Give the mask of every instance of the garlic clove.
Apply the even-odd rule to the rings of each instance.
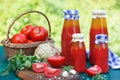
[[[72,69],[68,72],[74,75],[76,74],[76,71],[73,69]]]
[[[67,71],[63,71],[62,74],[63,77],[68,77],[69,73]]]

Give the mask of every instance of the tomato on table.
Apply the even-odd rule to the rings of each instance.
[[[48,58],[48,63],[53,67],[60,67],[64,64],[65,60],[65,57],[63,56],[57,55],[55,55]]]
[[[23,43],[27,43],[27,38],[24,34],[21,33],[13,35],[12,39],[11,40],[12,43],[20,44]]]
[[[46,67],[44,72],[45,76],[51,78],[52,77],[57,76],[63,71],[60,69],[52,68],[50,67]]]
[[[35,27],[31,32],[30,35],[32,39],[32,40],[37,41],[45,41],[48,37],[48,32],[45,28],[41,26],[39,26]]]
[[[100,74],[102,72],[101,68],[97,65],[95,65],[87,69],[86,73],[90,76],[95,76],[96,74]]]
[[[34,72],[39,73],[44,72],[46,66],[47,67],[48,67],[48,63],[47,63],[41,62],[43,63],[33,63],[32,65],[32,69]]]

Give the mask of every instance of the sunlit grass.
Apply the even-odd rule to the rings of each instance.
[[[119,28],[120,22],[119,23],[120,19],[120,10],[119,12],[120,7],[119,0],[81,0],[53,0],[55,1],[47,0],[9,0],[0,0],[0,40],[2,40],[6,38],[7,30],[10,24],[17,16],[26,11],[31,10],[37,10],[42,12],[46,14],[48,17],[50,21],[52,29],[52,38],[55,40],[59,47],[60,47],[61,43],[61,32],[62,30],[64,17],[63,16],[63,10],[66,9],[76,9],[80,10],[80,21],[81,31],[84,35],[85,33],[85,38],[86,48],[89,49],[89,30],[91,23],[91,14],[92,10],[97,9],[102,9],[106,10],[107,14],[107,22],[109,33],[109,38],[110,40],[109,47],[115,52],[119,55],[120,55],[120,40],[119,36],[120,26]],[[14,34],[19,32],[19,30],[27,24],[31,23],[37,25],[42,25],[48,28],[47,22],[46,22],[45,18],[37,14],[30,14],[32,15],[28,15],[22,18],[14,24],[13,28],[11,30],[11,36]]]

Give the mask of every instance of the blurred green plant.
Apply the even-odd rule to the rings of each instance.
[[[89,49],[89,30],[91,23],[91,14],[92,10],[98,9],[102,9],[106,10],[107,14],[107,21],[109,33],[109,37],[110,41],[109,46],[116,54],[120,55],[120,42],[119,33],[120,27],[119,29],[120,21],[120,16],[119,12],[120,6],[119,0],[81,0],[53,0],[55,1],[47,0],[9,0],[0,0],[0,41],[6,38],[7,30],[12,21],[19,15],[23,13],[24,12],[31,10],[37,10],[42,12],[46,14],[50,21],[52,29],[52,37],[60,47],[61,43],[61,33],[63,25],[64,19],[63,14],[63,10],[68,9],[76,9],[80,10],[80,21],[81,31],[84,35],[85,33],[86,41],[85,41],[87,49]],[[19,32],[21,28],[28,24],[32,24],[45,26],[48,30],[48,27],[47,22],[44,17],[38,14],[28,14],[19,19],[13,26],[11,30],[10,36],[12,36],[14,34]]]

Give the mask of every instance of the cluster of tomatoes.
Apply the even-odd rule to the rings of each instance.
[[[45,76],[50,78],[56,76],[57,76],[63,71],[61,69],[49,67],[48,63],[42,62],[40,63],[33,63],[32,66],[32,70],[37,73],[44,73]]]
[[[37,41],[45,41],[48,37],[48,30],[41,26],[40,26],[26,25],[25,27],[20,30],[20,33],[13,35],[12,39],[11,40],[12,43],[20,44],[23,43],[31,43]]]
[[[62,69],[59,68],[62,67],[63,64],[64,64],[64,61],[65,61],[65,57],[58,55],[57,54],[48,58],[48,63],[45,62],[41,62],[41,63],[34,63],[32,64],[32,69],[34,72],[36,72],[36,73],[44,73],[45,76],[47,76],[47,77],[54,77],[54,76],[58,76],[62,72]],[[49,64],[50,64],[50,66],[52,66],[52,67],[49,67]],[[48,64],[48,63],[50,63]]]

